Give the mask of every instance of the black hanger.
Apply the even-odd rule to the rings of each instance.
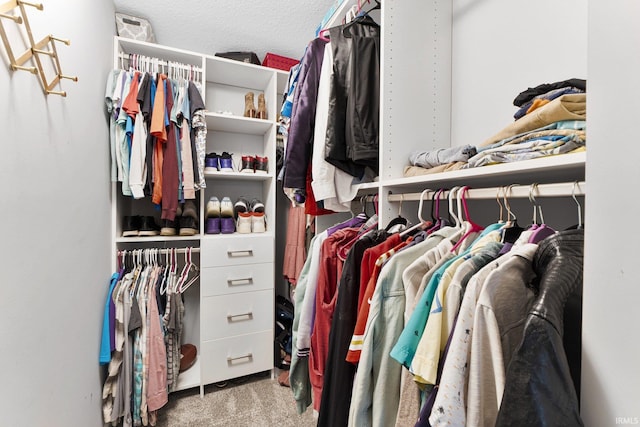
[[[401,195],[401,200],[399,204],[398,212],[398,216],[392,219],[385,228],[386,231],[388,231],[393,227],[397,225],[401,225],[406,226],[408,225],[408,220],[402,216],[401,211],[402,213],[402,201],[403,195]]]
[[[504,194],[504,200],[505,206],[507,210],[509,219],[508,219],[511,223],[510,227],[503,228],[503,242],[508,243],[513,243],[517,240],[524,229],[518,225],[517,218],[515,214],[511,209],[508,201],[507,192],[516,184],[514,184],[507,187]]]

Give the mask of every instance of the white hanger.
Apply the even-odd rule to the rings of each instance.
[[[399,233],[399,236],[404,236],[410,233],[423,225],[425,221],[422,216],[422,212],[423,208],[425,194],[429,192],[434,192],[430,189],[426,189],[421,192],[418,206],[418,210],[417,215],[419,220],[418,223],[406,229]]]
[[[458,190],[461,188],[457,186],[452,188],[449,192],[448,199],[449,205],[448,207],[450,216],[454,219],[455,224],[453,226],[456,228],[460,228],[462,224],[459,217],[458,216],[454,211],[454,206],[453,201],[452,199],[457,196]]]

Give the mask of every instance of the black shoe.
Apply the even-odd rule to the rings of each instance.
[[[155,220],[153,216],[141,216],[141,222],[138,235],[141,236],[157,236],[159,233],[159,228],[156,224]]]
[[[179,236],[192,236],[198,233],[199,229],[197,220],[190,216],[183,216],[179,218]]]
[[[194,201],[195,200],[186,200],[182,208],[181,216],[185,217],[190,217],[196,220],[197,223],[198,217],[198,209]]]
[[[138,236],[140,230],[142,219],[138,214],[133,216],[124,216],[123,221],[122,230],[123,228],[122,237],[129,237]]]
[[[162,226],[160,231],[160,235],[163,236],[175,236],[177,233],[176,221],[175,220],[173,221],[165,219],[166,220],[162,220]]]
[[[268,173],[268,158],[266,157],[256,156],[255,167],[255,173],[264,173],[264,174]]]

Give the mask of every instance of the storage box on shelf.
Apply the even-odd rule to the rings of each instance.
[[[173,61],[204,70],[199,82],[203,99],[208,130],[206,153],[233,153],[231,170],[217,170],[209,168],[205,174],[206,188],[197,192],[196,207],[198,215],[197,234],[190,236],[139,236],[123,237],[123,217],[134,215],[154,216],[157,225],[161,225],[160,214],[148,198],[137,200],[122,195],[120,185],[114,184],[112,194],[113,266],[116,262],[115,255],[118,249],[138,247],[200,247],[197,263],[200,271],[200,279],[188,289],[185,298],[186,309],[183,341],[196,345],[198,353],[196,363],[179,377],[178,389],[200,386],[201,395],[207,384],[273,368],[275,199],[276,184],[275,159],[277,106],[286,83],[286,73],[264,67],[154,44],[114,37],[114,67],[123,68],[132,53],[158,59],[162,62]],[[241,197],[260,200],[266,220],[265,231],[245,234],[240,233],[211,235],[206,233],[206,204],[212,196],[227,197],[234,203]],[[244,117],[245,95],[253,91],[257,109],[259,97],[264,99],[265,118]],[[243,155],[261,158],[260,169],[256,172],[241,169]],[[269,166],[263,166],[266,158]]]

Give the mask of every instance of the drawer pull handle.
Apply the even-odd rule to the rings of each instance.
[[[240,359],[252,359],[253,356],[252,353],[248,353],[245,355],[234,357],[227,357],[227,362],[230,363]]]
[[[249,249],[245,250],[229,250],[227,251],[228,257],[246,257],[253,256],[253,251],[252,249]]]
[[[240,285],[248,285],[253,284],[253,278],[251,277],[246,277],[248,278],[231,279],[227,279],[228,284],[229,286]]]
[[[235,314],[231,314],[227,315],[227,317],[228,321],[232,321],[234,318],[239,317],[246,317],[253,318],[253,313],[251,312],[246,312],[248,313]]]

